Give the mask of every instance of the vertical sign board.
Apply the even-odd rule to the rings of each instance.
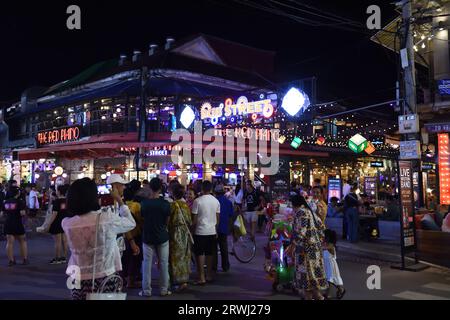
[[[364,177],[364,192],[372,199],[378,200],[377,199],[377,177]]]
[[[341,185],[341,179],[329,178],[328,181],[328,203],[330,203],[330,199],[333,197],[335,197],[339,199],[340,200],[342,196]]]
[[[289,158],[280,157],[279,162],[279,168],[277,174],[270,177],[270,183],[271,191],[277,195],[281,197],[285,197],[289,194],[290,184],[289,185],[290,177],[290,171]]]
[[[410,161],[399,161],[400,179],[400,187],[401,209],[401,223],[402,245],[403,253],[407,253],[405,249],[410,250],[415,250],[415,236],[414,223],[413,190],[412,169],[412,165]]]
[[[449,143],[449,133],[438,134],[438,155],[439,177],[439,184],[440,204],[449,205],[450,203],[450,157],[449,150],[450,152]]]

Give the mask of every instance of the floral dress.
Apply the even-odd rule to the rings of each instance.
[[[294,242],[296,246],[295,255],[295,266],[296,270],[295,277],[295,284],[297,288],[310,291],[315,289],[320,290],[328,289],[328,285],[324,269],[322,249],[322,237],[324,226],[319,217],[314,217],[312,212],[308,208],[302,207],[295,215],[293,228]]]
[[[169,272],[171,280],[173,284],[182,284],[188,282],[190,273],[191,251],[191,246],[188,228],[191,224],[191,212],[186,202],[182,200],[178,200],[171,203],[171,211],[168,228],[169,230]]]

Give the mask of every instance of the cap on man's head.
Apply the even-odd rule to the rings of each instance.
[[[120,174],[114,173],[107,178],[107,179],[106,183],[110,185],[116,183],[122,184],[126,184],[128,183]]]

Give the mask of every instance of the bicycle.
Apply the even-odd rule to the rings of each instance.
[[[251,262],[256,255],[256,243],[255,239],[251,237],[251,236],[247,231],[245,235],[236,235],[236,230],[234,230],[233,233],[231,248],[230,254],[234,256],[239,262],[243,263],[247,263]]]

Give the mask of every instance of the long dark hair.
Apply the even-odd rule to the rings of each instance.
[[[302,195],[296,194],[290,198],[290,202],[291,201],[293,207],[297,207],[298,208],[302,206],[306,207],[307,208],[312,212],[312,211],[308,204],[306,200]]]

